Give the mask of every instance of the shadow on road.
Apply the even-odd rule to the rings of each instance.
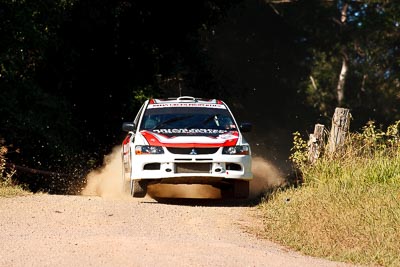
[[[253,207],[257,205],[261,202],[261,198],[243,199],[212,199],[190,198],[169,198],[151,197],[157,202],[150,201],[145,203],[158,204],[166,205],[193,206],[219,207]]]

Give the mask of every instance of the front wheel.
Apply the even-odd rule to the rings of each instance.
[[[124,157],[122,154],[122,183],[121,190],[123,194],[129,194],[130,192],[130,185],[129,180],[130,182],[131,166],[131,160],[130,153],[127,161],[124,161]]]
[[[124,160],[124,155],[122,155],[122,192],[125,194],[129,194],[134,197],[144,197],[147,193],[147,189],[148,181],[144,180],[132,180],[131,177],[132,168],[131,159],[131,154],[130,150],[128,156],[126,160]]]
[[[144,180],[131,180],[131,194],[133,197],[137,197],[144,198],[147,193],[147,189],[148,181]]]

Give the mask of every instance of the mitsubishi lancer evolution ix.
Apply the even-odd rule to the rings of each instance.
[[[249,195],[249,182],[253,176],[251,170],[251,152],[250,147],[241,133],[251,131],[251,123],[237,124],[233,115],[228,107],[223,101],[214,99],[205,99],[183,96],[183,97],[164,99],[148,99],[141,107],[133,122],[124,122],[122,128],[128,133],[122,144],[123,180],[123,191],[129,191],[133,197],[144,197],[147,192],[147,185],[156,183],[179,184],[205,184],[220,188],[222,197],[247,198]]]

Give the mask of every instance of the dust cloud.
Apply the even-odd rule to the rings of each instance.
[[[250,197],[254,198],[260,195],[269,189],[275,188],[280,186],[284,184],[285,180],[284,176],[281,171],[270,162],[265,159],[261,157],[252,157],[252,165],[253,179],[250,183]]]
[[[220,190],[209,185],[200,185],[196,184],[190,185],[185,185],[181,184],[177,185],[173,184],[157,184],[148,186],[148,193],[150,197],[157,198],[198,198],[217,199],[221,197]]]
[[[110,154],[105,156],[104,159],[103,166],[89,173],[86,178],[87,183],[85,188],[82,190],[81,195],[90,196],[98,196],[106,198],[119,199],[133,199],[128,193],[123,193],[121,189],[122,187],[122,172],[121,151],[121,147],[115,147]],[[220,198],[220,190],[208,185],[182,185],[162,184],[148,185],[148,196],[155,198],[215,198]]]
[[[121,148],[117,145],[108,156],[107,154],[104,158],[103,166],[99,169],[97,169],[89,173],[86,178],[87,183],[85,188],[81,192],[82,195],[91,196],[100,196],[106,198],[117,198],[115,199],[126,198],[130,196],[127,194],[123,194],[122,189],[122,171],[121,152]]]
[[[130,194],[122,192],[122,173],[121,148],[118,146],[113,148],[112,152],[104,157],[104,161],[102,167],[89,173],[86,178],[87,183],[85,188],[82,190],[81,195],[90,196],[98,196],[106,198],[119,199],[131,199]],[[222,197],[219,189],[208,185],[185,185],[163,184],[155,184],[148,187],[148,196],[154,198],[198,198],[217,199]],[[284,184],[285,180],[281,172],[270,162],[260,157],[253,157],[252,162],[252,170],[254,177],[250,184],[250,198],[257,197],[267,190]]]
[[[284,175],[270,162],[260,157],[252,157],[252,170],[254,177],[250,184],[250,197],[254,198],[259,196],[263,193],[272,188],[279,187],[285,183]],[[168,198],[199,198],[216,199],[221,198],[221,194],[220,189],[207,185],[183,185],[161,184],[154,185],[149,185],[148,192],[151,197]]]

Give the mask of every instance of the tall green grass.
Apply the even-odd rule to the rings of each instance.
[[[339,152],[334,155],[325,154],[312,166],[305,161],[305,142],[298,139],[295,145],[292,158],[304,175],[304,184],[298,188],[282,189],[267,197],[265,201],[259,205],[264,217],[264,235],[282,244],[296,249],[306,254],[327,258],[332,260],[356,263],[360,264],[388,266],[400,266],[400,141],[398,129],[400,122],[396,122],[385,131],[379,130],[372,123],[366,126],[361,133],[351,134],[345,146]]]

